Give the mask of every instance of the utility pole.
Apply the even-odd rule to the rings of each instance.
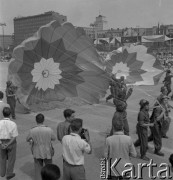
[[[3,39],[3,43],[2,46],[3,44],[2,50],[3,48],[2,53],[3,51],[3,56],[4,58],[4,26],[6,26],[6,24],[4,23],[0,23],[1,28],[2,26]]]

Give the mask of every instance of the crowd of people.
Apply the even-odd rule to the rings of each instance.
[[[157,98],[153,107],[150,107],[148,100],[141,99],[139,103],[139,110],[136,127],[138,138],[135,142],[133,142],[129,132],[129,126],[127,116],[127,100],[133,92],[133,86],[127,87],[123,76],[118,79],[115,74],[111,77],[110,84],[110,90],[111,94],[106,99],[106,101],[112,99],[116,109],[112,121],[112,127],[110,132],[106,139],[105,143],[104,157],[108,159],[116,159],[118,156],[122,158],[121,168],[123,170],[124,165],[130,161],[130,156],[135,157],[137,156],[136,147],[140,146],[140,159],[147,161],[151,159],[147,157],[148,143],[149,141],[153,141],[154,147],[154,154],[160,156],[164,156],[164,152],[161,152],[162,146],[162,138],[168,138],[167,133],[168,132],[171,120],[170,115],[170,111],[173,107],[169,104],[168,97],[171,91],[170,81],[173,76],[169,69],[164,80],[164,85],[161,89],[161,93]],[[63,180],[85,180],[86,178],[84,163],[84,153],[91,154],[92,152],[92,147],[88,130],[83,128],[83,120],[75,117],[75,111],[72,109],[65,109],[63,113],[65,120],[57,125],[56,136],[52,129],[44,124],[45,118],[42,113],[37,114],[35,118],[36,124],[33,128],[29,130],[26,140],[29,143],[34,162],[35,174],[35,180],[58,180],[61,175],[60,168],[52,162],[55,152],[52,142],[58,139],[62,146],[63,172]],[[15,94],[17,87],[13,87],[11,82],[7,81],[7,86],[6,93],[7,99],[7,103],[3,102],[4,93],[0,91],[0,170],[1,177],[6,176],[7,180],[11,179],[15,177],[14,168],[16,157],[18,130],[17,125],[15,122],[15,105],[16,101]],[[112,177],[115,179],[124,179],[128,178],[127,175],[120,174],[120,176]],[[168,159],[173,166],[173,155]],[[149,130],[150,129],[150,135],[148,138]],[[152,111],[151,116],[150,115],[149,111]]]

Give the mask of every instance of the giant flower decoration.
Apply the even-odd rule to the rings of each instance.
[[[63,101],[67,97],[79,97],[90,103],[97,103],[102,96],[104,96],[108,87],[108,74],[104,71],[104,67],[100,60],[91,40],[85,35],[83,30],[78,28],[77,29],[70,23],[65,23],[61,26],[58,21],[54,21],[44,26],[42,26],[34,36],[24,41],[24,42],[14,49],[13,56],[15,57],[15,61],[11,62],[9,69],[9,77],[20,89],[20,91],[26,99],[26,103],[30,105],[34,103],[56,101]]]
[[[54,89],[54,87],[56,84],[60,84],[59,79],[60,79],[63,77],[60,75],[62,71],[59,68],[59,63],[54,63],[53,58],[47,59],[42,58],[40,62],[34,64],[34,68],[31,72],[31,73],[33,76],[33,82],[36,82],[36,86],[39,90],[42,89],[44,91],[49,88]]]
[[[127,83],[129,83],[137,85],[152,85],[157,84],[159,80],[163,73],[163,69],[160,64],[158,60],[153,56],[152,55],[147,53],[147,49],[145,46],[141,45],[137,45],[137,46],[132,45],[129,47],[123,47],[123,51],[119,53],[113,53],[109,61],[107,61],[106,70],[110,74],[116,74],[117,78],[121,77],[119,76],[124,76],[126,80]]]

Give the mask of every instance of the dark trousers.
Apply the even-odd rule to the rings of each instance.
[[[142,127],[138,125],[137,124],[137,128],[138,140],[134,143],[136,143],[135,146],[138,144],[140,144],[140,151],[141,157],[144,157],[146,155],[148,144],[148,132],[147,128]]]
[[[0,173],[1,177],[2,177],[6,176],[4,175],[9,176],[13,174],[14,166],[16,158],[16,150],[17,144],[18,143],[14,142],[5,149],[0,149]]]
[[[167,131],[168,132],[171,121],[171,118],[167,117],[166,120],[165,118],[162,124],[162,128],[161,130],[162,132],[162,136],[166,136]]]
[[[69,164],[65,161],[63,161],[63,180],[86,180],[85,174],[85,170],[83,165],[71,165]]]
[[[170,94],[171,90],[171,84],[167,84],[166,86],[168,93],[167,91],[167,96]]]
[[[15,113],[16,101],[15,97],[7,97],[7,102],[10,106],[12,117],[13,118],[15,118]]]
[[[38,159],[34,158],[34,162],[35,172],[35,180],[41,180],[42,179],[41,176],[41,170],[44,165],[48,164],[52,164],[52,159]]]
[[[151,126],[152,133],[153,135],[153,139],[155,150],[155,151],[159,152],[161,150],[162,146],[162,137],[161,130],[161,126],[157,121],[152,128]]]

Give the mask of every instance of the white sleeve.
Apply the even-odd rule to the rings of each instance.
[[[82,140],[83,146],[82,147],[84,148],[82,148],[84,152],[89,153],[90,153],[91,149],[90,145],[86,142],[87,141]]]
[[[17,126],[18,125],[14,124],[11,135],[12,135],[13,138],[18,136],[18,133]]]

